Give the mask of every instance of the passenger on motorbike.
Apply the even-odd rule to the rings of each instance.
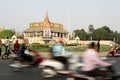
[[[14,53],[17,53],[18,52],[20,48],[20,45],[17,39],[16,42],[14,44]]]
[[[26,39],[25,38],[23,44],[21,44],[20,49],[16,54],[17,54],[20,59],[19,58],[20,62],[28,62],[29,63],[33,61],[33,57],[30,55],[25,53],[25,50],[28,49],[28,43]]]
[[[116,52],[115,51],[113,47],[111,47],[109,53],[108,52],[107,56],[112,55],[114,57]]]
[[[96,49],[97,49],[96,45],[93,41],[90,45],[90,48],[86,50],[84,54],[83,55],[83,60],[82,58],[84,66],[82,68],[83,72],[89,76],[98,76],[102,77],[101,80],[105,80],[105,76],[107,75],[107,71],[103,71],[99,69],[100,66],[107,67],[112,71],[113,71],[112,68],[112,64],[104,61],[102,60],[98,57]]]
[[[68,63],[68,56],[72,53],[70,53],[66,51],[65,50],[63,44],[63,40],[59,39],[61,40],[58,40],[52,48],[52,55],[53,59],[54,59],[58,61],[59,61],[65,65],[67,66],[64,68],[68,69],[68,65],[67,67]]]

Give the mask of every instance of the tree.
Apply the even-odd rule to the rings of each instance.
[[[106,27],[102,27],[95,30],[93,34],[93,36],[95,40],[98,40],[100,37],[102,40],[111,40],[111,31],[109,30],[109,28],[106,28]],[[108,33],[108,32],[110,32]],[[109,31],[108,30],[109,30]]]
[[[88,30],[87,39],[87,40],[91,40],[93,38],[93,34],[95,30],[93,25],[89,25],[88,28],[89,32]]]
[[[110,29],[109,27],[105,26],[101,27],[97,29],[96,28],[95,30],[93,25],[90,25],[88,26],[89,30],[87,34],[84,29],[79,29],[81,30],[78,29],[73,31],[75,34],[75,38],[77,36],[82,40],[90,40],[91,36],[92,38],[92,40],[99,40],[97,41],[102,40],[109,40],[113,41],[113,38],[115,38],[115,42],[119,42],[120,44],[120,32],[119,34],[116,30],[115,32]]]
[[[119,33],[116,31],[111,34],[112,39],[111,39],[112,41],[114,37],[115,38],[115,42],[120,42],[120,33]]]
[[[75,37],[77,37],[77,35],[80,39],[81,40],[86,40],[87,33],[86,33],[84,29],[79,29],[81,30],[74,30],[73,32],[75,33]]]
[[[89,25],[88,27],[89,31],[88,33],[93,33],[94,29],[94,26],[93,25]]]
[[[0,32],[0,38],[6,39],[6,37],[12,38],[11,37],[15,34],[10,30],[4,30]]]
[[[105,26],[101,27],[108,33],[112,33],[112,32],[109,27]]]

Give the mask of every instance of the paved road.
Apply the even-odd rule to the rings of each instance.
[[[9,65],[9,61],[5,60],[4,61],[0,61],[0,80],[66,80],[66,76],[60,75],[53,78],[46,79],[41,77],[40,74],[40,70],[36,68],[26,69],[25,69],[20,72],[13,72],[8,65]]]
[[[41,77],[40,74],[40,70],[36,68],[26,69],[25,69],[20,72],[13,72],[8,65],[9,65],[9,60],[5,60],[3,61],[4,60],[0,61],[0,80],[66,80],[66,76],[62,75],[59,75],[53,78],[46,79]],[[116,71],[120,72],[120,57],[111,58],[113,57],[109,58],[113,60],[114,59],[118,62],[115,63],[115,67]]]

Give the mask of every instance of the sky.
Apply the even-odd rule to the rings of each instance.
[[[90,25],[94,25],[95,30],[96,29],[99,28],[103,26],[108,26],[111,30],[120,32],[120,0],[0,0],[0,27],[4,27],[6,29],[15,29],[15,31],[22,31],[28,28],[29,28],[29,23],[36,22],[41,22],[44,20],[46,13],[47,10],[48,12],[49,20],[54,23],[58,23],[63,24],[64,28],[65,29],[70,32],[73,30],[78,29],[85,29],[87,32],[89,24]]]

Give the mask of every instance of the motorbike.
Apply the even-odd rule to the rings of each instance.
[[[41,76],[45,78],[53,77],[57,75],[57,74],[61,74],[66,75],[70,73],[72,71],[74,71],[80,69],[81,65],[82,67],[83,65],[84,64],[80,63],[80,59],[78,55],[73,54],[69,56],[68,61],[68,65],[65,65],[62,63],[53,59],[46,59],[42,62],[40,63],[40,67],[38,68],[41,68],[42,72],[41,71]],[[69,64],[69,66],[68,70],[65,70],[65,66],[68,66]]]
[[[3,60],[9,59],[11,55],[13,52],[10,48],[10,46],[8,46],[6,52],[2,55],[1,59],[2,57],[2,61]]]
[[[112,50],[108,52],[107,57],[113,56],[112,57],[116,56],[120,56],[120,48],[116,48],[115,50]]]
[[[67,77],[68,75],[67,80],[100,80],[101,77],[100,76],[96,76],[92,77],[94,76],[89,76],[82,71],[77,71],[79,72],[72,72],[67,75]],[[116,72],[114,69],[114,65],[113,64],[112,69],[115,71],[111,72],[108,72],[108,73],[105,79],[108,80],[120,80],[120,72]],[[100,67],[100,69],[105,71],[109,71],[109,69],[104,67]],[[107,61],[114,64],[116,61],[112,61],[114,60],[110,61]],[[106,62],[107,60],[107,58],[103,57],[102,60],[103,58]]]
[[[66,76],[68,76],[67,79],[68,80],[100,80],[100,77],[96,76],[97,77],[87,76],[86,74],[82,73],[70,73]],[[108,74],[105,79],[108,80],[120,80],[120,74],[118,72],[117,74],[113,73],[112,74]]]
[[[32,56],[30,55],[32,58],[33,59],[32,62],[22,61],[21,63],[21,57],[18,56],[20,55],[14,54],[10,56],[13,58],[11,58],[9,66],[10,67],[12,71],[21,71],[23,69],[27,69],[35,67],[38,67],[40,65],[38,64],[42,62],[44,58],[39,55],[37,51],[30,51],[32,52],[36,55]],[[27,55],[28,55],[28,54],[27,53]]]

